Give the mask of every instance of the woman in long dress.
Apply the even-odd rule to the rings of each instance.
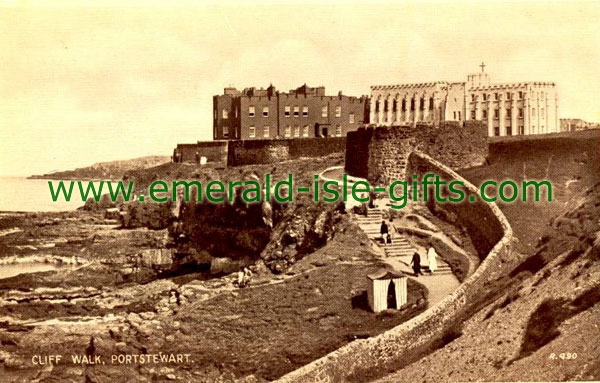
[[[434,248],[430,247],[427,254],[430,272],[433,273],[437,268],[437,254]]]

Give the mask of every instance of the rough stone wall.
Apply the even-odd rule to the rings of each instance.
[[[477,217],[488,217],[492,228],[489,232],[485,228],[480,231],[480,235],[490,235],[489,241],[493,246],[478,268],[457,290],[435,306],[418,316],[376,337],[355,341],[309,364],[282,377],[279,382],[317,382],[364,381],[365,377],[376,378],[416,361],[427,348],[443,342],[444,337],[456,327],[458,318],[469,309],[469,303],[480,298],[488,283],[506,273],[507,269],[516,263],[515,254],[511,249],[513,235],[511,227],[498,207],[492,203],[473,204],[465,203],[463,208],[456,209],[459,222],[468,222]],[[408,168],[417,171],[444,174],[451,178],[463,181],[468,192],[476,192],[477,188],[447,167],[424,154],[412,153],[408,158]]]
[[[196,158],[195,153],[198,152],[200,156],[206,157],[208,162],[225,162],[227,158],[227,141],[209,141],[205,142],[199,142],[192,144],[177,144],[176,150],[182,154],[182,162],[195,162]]]
[[[453,169],[458,169],[478,165],[484,162],[488,154],[487,129],[482,122],[470,121],[462,125],[455,122],[444,122],[437,126],[426,125],[365,128],[349,133],[347,138],[346,159],[346,170],[350,175],[365,178],[374,183],[387,183],[404,179],[407,161],[407,157],[411,151],[417,150],[432,156]]]
[[[263,140],[249,140],[229,141],[227,165],[230,166],[277,163],[283,161],[304,157],[320,157],[334,153],[339,153],[344,151],[346,147],[346,137],[329,137],[327,138],[305,138],[285,139]]]

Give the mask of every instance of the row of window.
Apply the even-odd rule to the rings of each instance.
[[[523,109],[519,107],[518,112],[518,118],[523,118],[524,114]],[[511,119],[512,115],[512,110],[510,109],[506,109],[506,117]],[[482,118],[486,120],[488,116],[487,111],[486,109],[482,110]],[[499,119],[499,109],[494,109],[494,119]],[[474,110],[472,111],[471,112],[471,119],[475,120],[476,116],[476,111]],[[544,108],[540,108],[541,115],[541,119],[544,119]],[[532,108],[531,113],[532,116],[535,116],[535,108]]]
[[[512,133],[512,127],[510,126],[506,126],[506,135],[511,137]],[[494,130],[494,135],[496,136],[500,136],[500,127],[495,125]],[[523,135],[525,134],[523,125],[518,126],[518,133],[519,135]],[[536,133],[536,129],[534,124],[531,127],[531,133],[534,134]],[[544,125],[540,126],[540,133],[544,131]]]
[[[492,99],[492,98],[497,101],[500,97],[500,93],[496,92],[497,93],[488,93],[490,94],[482,93],[483,101],[487,101]],[[512,100],[513,96],[513,92],[506,92],[506,99],[508,100]],[[475,94],[471,94],[471,101],[477,101],[479,96]],[[518,94],[518,99],[523,99],[524,93],[523,91],[519,91]],[[539,92],[537,97],[543,99],[544,97],[544,92]],[[533,93],[532,91],[532,95],[533,97]]]
[[[289,118],[292,114],[292,106],[284,106],[284,116]],[[255,117],[256,113],[255,106],[248,106],[248,117]],[[300,117],[300,106],[293,106],[293,117]],[[269,117],[270,108],[268,106],[264,106],[262,112],[262,117]],[[335,108],[335,117],[341,117],[342,112],[342,108],[339,104]],[[322,106],[322,110],[321,117],[328,117],[328,105]],[[308,117],[309,111],[308,106],[302,106],[302,117]],[[226,119],[228,114],[226,109],[223,109],[223,118]]]
[[[398,103],[396,99],[392,99],[392,112],[397,112],[398,107]],[[388,113],[389,108],[389,104],[388,100],[383,100],[383,111]],[[416,101],[413,97],[410,101],[410,110],[414,112],[416,105]],[[419,101],[419,110],[425,110],[425,99],[421,98]],[[405,112],[407,109],[406,100],[402,99],[401,102],[401,111]],[[432,110],[434,109],[434,99],[430,97],[429,102],[429,109]],[[380,101],[376,101],[375,106],[375,112],[380,112]]]
[[[256,130],[255,126],[249,126],[249,138],[256,138]],[[285,129],[285,134],[284,132],[285,137],[292,137],[292,125],[287,125]],[[263,133],[262,137],[267,138],[270,136],[270,126],[263,126]],[[308,137],[309,133],[309,127],[310,126],[306,125],[302,127],[302,137]],[[294,137],[300,137],[301,132],[300,131],[300,126],[295,125],[294,128]],[[337,125],[335,135],[340,137],[342,131],[340,125]],[[224,127],[224,136],[226,131]]]

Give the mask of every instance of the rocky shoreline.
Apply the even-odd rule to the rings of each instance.
[[[52,264],[57,269],[36,273],[28,273],[0,279],[0,371],[13,382],[40,381],[45,377],[66,382],[105,381],[106,377],[119,380],[129,375],[133,381],[205,380],[210,381],[258,381],[274,379],[358,337],[371,336],[394,326],[423,311],[427,306],[425,288],[411,283],[411,301],[405,310],[377,316],[367,311],[361,293],[366,288],[364,275],[378,268],[378,261],[361,232],[341,215],[324,246],[285,265],[280,274],[273,274],[268,268],[258,269],[250,286],[242,290],[233,285],[236,275],[224,269],[215,274],[208,269],[188,270],[181,273],[164,273],[165,267],[172,268],[175,251],[172,247],[172,228],[154,230],[143,227],[123,229],[120,221],[108,217],[103,209],[51,213],[3,213],[0,217],[0,250],[0,265]],[[289,335],[299,331],[304,333],[307,342],[301,354],[282,355],[272,344],[286,344]],[[119,363],[119,355],[152,355],[166,354],[176,362],[158,363]],[[39,356],[63,355],[60,363],[39,364]],[[72,357],[87,356],[90,361],[102,359],[106,364],[74,363]],[[282,259],[283,251],[290,254],[281,244],[273,243],[271,253]],[[278,235],[297,235],[283,229]],[[324,330],[331,334],[326,337],[321,336]],[[333,308],[327,302],[338,302]]]

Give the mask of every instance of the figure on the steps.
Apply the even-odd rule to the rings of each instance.
[[[434,248],[435,247],[430,247],[427,254],[430,272],[433,273],[437,270],[437,254]]]
[[[375,190],[370,190],[369,193],[369,208],[375,208],[375,203],[376,195],[374,191]]]
[[[411,262],[411,263],[415,276],[418,277],[420,273],[422,276],[423,274],[421,271],[421,260],[420,256],[418,252],[415,252],[413,255]]]
[[[386,241],[386,237],[388,236],[388,231],[389,233],[388,227],[385,221],[385,220],[381,223],[380,233],[382,237],[383,244],[385,245]]]

